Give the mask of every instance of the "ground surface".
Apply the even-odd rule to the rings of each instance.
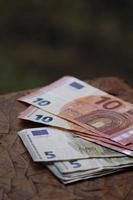
[[[133,174],[132,170],[111,175],[100,178],[79,182],[71,185],[66,186],[61,183],[42,165],[38,163],[33,163],[30,157],[17,135],[17,131],[22,129],[31,127],[38,126],[37,124],[23,122],[17,119],[18,113],[25,109],[26,106],[16,101],[17,98],[23,95],[28,93],[30,91],[21,91],[23,92],[13,93],[9,94],[0,96],[0,163],[0,199],[3,200],[70,200],[89,200],[87,199],[95,200],[133,200]],[[101,78],[99,79],[92,80],[88,81],[95,86],[104,90],[114,95],[122,98],[131,102],[133,102],[133,89],[126,84],[122,81],[116,78]]]

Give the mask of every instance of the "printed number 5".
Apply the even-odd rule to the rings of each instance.
[[[71,161],[70,163],[72,164],[73,168],[80,168],[81,166],[81,164],[76,161]]]
[[[47,157],[47,159],[52,159],[56,157],[56,155],[52,152],[54,151],[47,151],[49,152],[44,152]]]

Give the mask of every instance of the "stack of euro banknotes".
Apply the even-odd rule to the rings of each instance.
[[[34,162],[40,162],[46,166],[47,166],[50,171],[65,184],[85,179],[88,179],[113,173],[133,166],[133,105],[115,97],[76,78],[70,76],[66,76],[49,85],[18,99],[20,101],[26,103],[30,106],[24,111],[19,114],[19,119],[32,121],[43,125],[42,127],[22,130],[18,133]]]

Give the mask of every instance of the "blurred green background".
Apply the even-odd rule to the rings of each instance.
[[[51,82],[64,75],[73,75],[83,79],[92,78],[102,76],[117,76],[123,78],[132,84],[133,84],[133,60],[133,22],[133,0],[111,0],[113,1],[97,0],[50,0],[46,1],[40,0],[25,0],[21,1],[11,0],[2,0],[0,3],[0,93],[14,91],[42,86]]]

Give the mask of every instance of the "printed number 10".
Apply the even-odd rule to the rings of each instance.
[[[53,120],[53,118],[48,116],[38,115],[36,115],[36,119],[37,121],[41,120],[43,122],[49,122]]]
[[[38,98],[32,102],[35,103],[40,106],[45,106],[50,104],[52,102],[42,99],[44,98]]]
[[[109,97],[103,96],[100,98],[102,99],[94,103],[97,104],[102,104],[103,108],[107,109],[111,109],[109,110],[114,109],[121,107],[122,105],[123,104],[119,101],[117,100],[113,100]]]

